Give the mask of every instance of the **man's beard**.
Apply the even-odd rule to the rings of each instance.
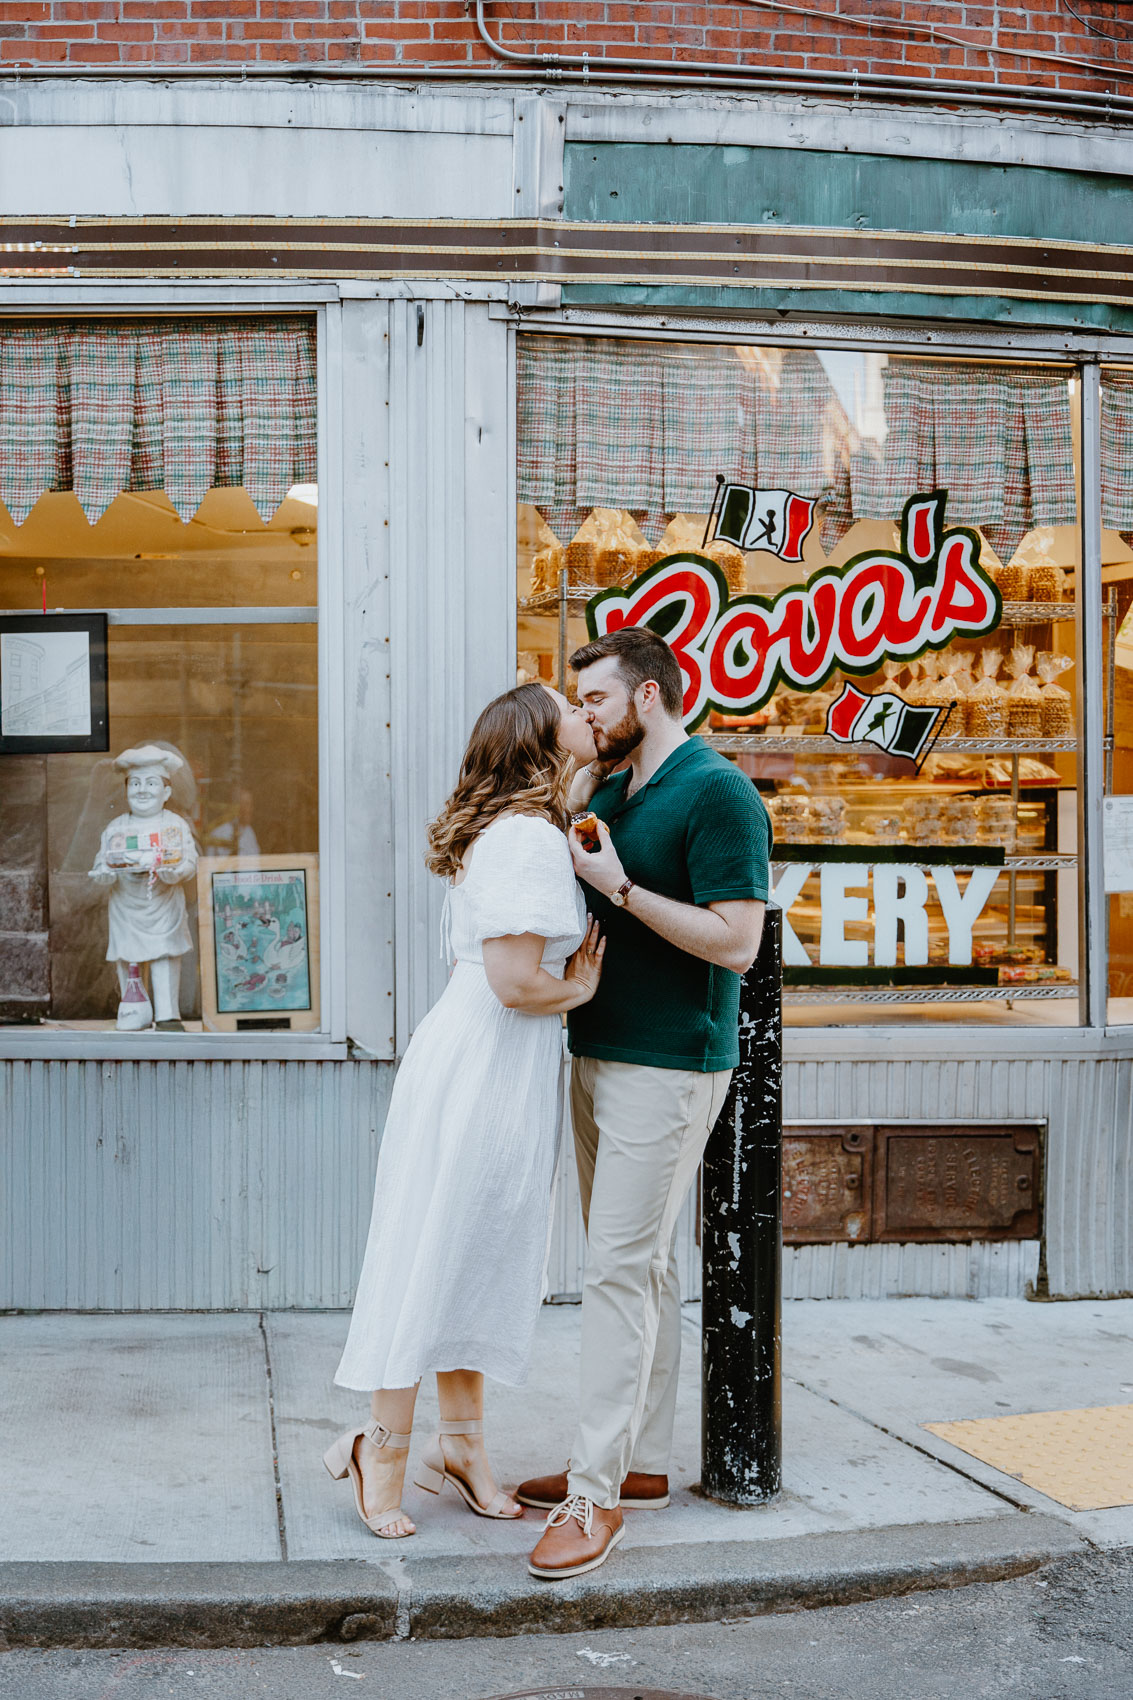
[[[604,763],[622,761],[636,750],[643,740],[645,730],[635,705],[631,700],[624,716],[609,732],[595,727],[595,740],[599,758]]]

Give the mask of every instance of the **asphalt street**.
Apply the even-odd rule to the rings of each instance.
[[[1064,1560],[1015,1581],[905,1596],[859,1605],[714,1624],[497,1639],[331,1645],[245,1651],[0,1652],[0,1700],[227,1700],[350,1700],[473,1700],[557,1688],[560,1700],[589,1700],[613,1689],[626,1700],[651,1691],[716,1700],[1071,1700],[1128,1700],[1133,1690],[1133,1550],[1123,1549]]]

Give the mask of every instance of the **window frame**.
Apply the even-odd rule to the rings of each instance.
[[[0,1060],[119,1062],[221,1061],[226,1060],[326,1061],[347,1059],[344,833],[332,830],[345,816],[345,694],[342,677],[344,660],[341,383],[332,375],[341,329],[337,289],[320,288],[258,292],[254,302],[237,289],[165,288],[130,291],[130,299],[104,286],[81,289],[23,289],[4,297],[4,318],[52,316],[79,320],[116,313],[124,317],[243,316],[260,319],[282,312],[310,312],[316,323],[317,477],[320,492],[316,605],[310,607],[130,609],[109,610],[109,624],[165,624],[316,623],[317,633],[319,777],[318,781],[321,1027],[314,1032],[176,1033],[125,1035],[114,1031],[44,1031],[15,1024],[0,1027]]]
[[[979,358],[1016,364],[1040,363],[1062,366],[1081,377],[1076,409],[1080,444],[1078,527],[1081,543],[1082,581],[1075,599],[1076,681],[1080,711],[1077,779],[1079,972],[1078,1021],[1073,1027],[1004,1026],[995,1028],[995,1049],[1048,1051],[1054,1039],[1077,1034],[1096,1040],[1102,1033],[1128,1031],[1107,1026],[1108,937],[1100,823],[1104,782],[1101,516],[1100,374],[1103,363],[1133,360],[1133,338],[1050,331],[1037,332],[964,330],[898,326],[890,322],[799,320],[782,325],[745,317],[722,319],[693,314],[675,320],[671,313],[613,313],[599,309],[565,307],[554,311],[495,309],[524,334],[741,346],[804,347],[910,356]],[[867,1020],[848,1025],[784,1030],[800,1039],[803,1050],[814,1035],[832,1036],[837,1051],[845,1034],[847,1053],[859,1053],[863,1038],[897,1040],[912,1030],[934,1029],[920,1020],[871,1028]],[[975,1032],[979,1025],[956,1021],[934,1028],[938,1034]]]

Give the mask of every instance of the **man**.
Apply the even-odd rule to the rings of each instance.
[[[628,759],[628,767],[599,783],[590,804],[599,818],[600,851],[588,854],[574,829],[570,838],[575,867],[608,940],[603,979],[594,1000],[569,1016],[574,1139],[588,1246],[582,1309],[581,1404],[568,1473],[522,1483],[516,1495],[525,1504],[550,1508],[546,1529],[530,1559],[531,1574],[553,1580],[597,1568],[623,1536],[622,1506],[665,1507],[680,1350],[680,1298],[672,1244],[676,1223],[738,1060],[738,983],[758,950],[768,886],[769,825],[752,781],[682,727],[682,678],[675,655],[661,638],[644,628],[624,628],[582,647],[570,659],[592,725],[602,773]]]

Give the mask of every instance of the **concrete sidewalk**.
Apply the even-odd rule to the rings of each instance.
[[[899,1301],[789,1303],[784,1316],[785,1491],[773,1505],[745,1512],[714,1505],[693,1491],[699,1474],[699,1342],[696,1310],[689,1309],[669,1511],[627,1514],[628,1536],[603,1570],[566,1585],[529,1578],[524,1560],[541,1524],[537,1512],[512,1525],[474,1518],[450,1489],[437,1498],[406,1488],[419,1535],[397,1544],[374,1540],[356,1519],[348,1486],[330,1482],[319,1457],[333,1435],[362,1418],[366,1401],[332,1386],[346,1314],[9,1316],[0,1319],[0,1416],[4,1464],[0,1486],[0,1636],[13,1644],[110,1645],[176,1643],[230,1645],[366,1636],[444,1636],[688,1620],[841,1600],[1017,1573],[1086,1544],[1133,1545],[1133,1507],[1074,1513],[928,1433],[922,1423],[1133,1401],[1133,1302]],[[579,1311],[544,1308],[531,1380],[521,1392],[489,1387],[487,1426],[491,1451],[505,1484],[561,1464],[569,1450],[575,1398]],[[435,1418],[435,1390],[426,1385],[419,1403],[413,1457]]]

